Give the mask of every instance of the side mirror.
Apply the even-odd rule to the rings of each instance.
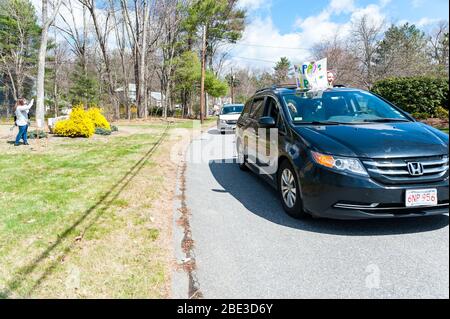
[[[258,122],[260,127],[263,128],[272,128],[276,126],[275,119],[269,116],[264,116],[266,117],[261,117]]]

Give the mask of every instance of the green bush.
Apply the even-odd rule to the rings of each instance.
[[[446,113],[441,110],[448,110],[449,80],[442,78],[420,77],[400,77],[396,78],[389,78],[376,82],[372,90],[374,93],[378,94],[404,110],[419,118],[428,117],[442,117]]]
[[[441,119],[448,119],[449,117],[449,111],[447,107],[447,109],[443,107],[438,107],[436,111],[436,117],[440,118]]]
[[[48,134],[44,131],[39,131],[33,130],[35,131],[29,131],[27,135],[28,139],[35,139],[39,138],[40,139],[49,137],[48,136]]]
[[[182,109],[175,109],[174,112],[173,116],[176,117],[181,118],[183,114],[182,111]]]
[[[111,131],[113,132],[117,132],[119,130],[117,126],[113,125],[111,125]]]
[[[113,131],[104,128],[98,127],[96,128],[95,129],[95,134],[100,135],[111,135],[111,132]]]

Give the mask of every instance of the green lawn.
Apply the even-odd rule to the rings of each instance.
[[[139,133],[84,139],[52,138],[44,149],[34,151],[23,146],[15,148],[2,140],[0,162],[0,297],[112,297],[155,298],[168,296],[167,285],[168,272],[167,249],[159,240],[160,232],[168,232],[155,219],[153,207],[155,201],[163,192],[164,177],[159,172],[159,165],[153,158],[162,154],[154,148],[163,130],[162,128],[147,131],[141,127]]]

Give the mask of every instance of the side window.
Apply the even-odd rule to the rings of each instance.
[[[269,97],[267,98],[267,102],[268,116],[269,116],[275,119],[275,121],[277,121],[279,112],[278,108],[276,104],[276,102],[273,98]]]
[[[263,115],[264,111],[264,98],[258,98],[253,101],[253,105],[251,110],[250,117],[255,119],[257,120]]]
[[[249,118],[249,114],[251,111],[252,104],[253,100],[251,99],[245,103],[244,108],[239,119],[239,121],[246,120]]]
[[[280,111],[276,102],[272,97],[268,97],[267,101],[268,109],[268,116],[269,116],[275,119],[275,121],[277,124],[278,129],[281,130],[285,131],[285,128],[282,117],[280,113]]]
[[[247,115],[248,117],[248,113],[249,114],[251,110],[252,102],[254,100],[251,100],[247,101],[245,105],[242,113],[243,115]]]

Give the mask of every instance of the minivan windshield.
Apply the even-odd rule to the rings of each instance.
[[[284,95],[283,98],[289,112],[291,120],[294,124],[345,124],[385,122],[397,122],[410,121],[402,113],[378,97],[368,92],[360,91],[324,91],[320,96],[312,97],[305,93],[300,93]]]
[[[221,113],[222,115],[227,114],[240,114],[242,111],[244,107],[244,105],[240,104],[236,104],[238,105],[227,105],[222,107]]]

